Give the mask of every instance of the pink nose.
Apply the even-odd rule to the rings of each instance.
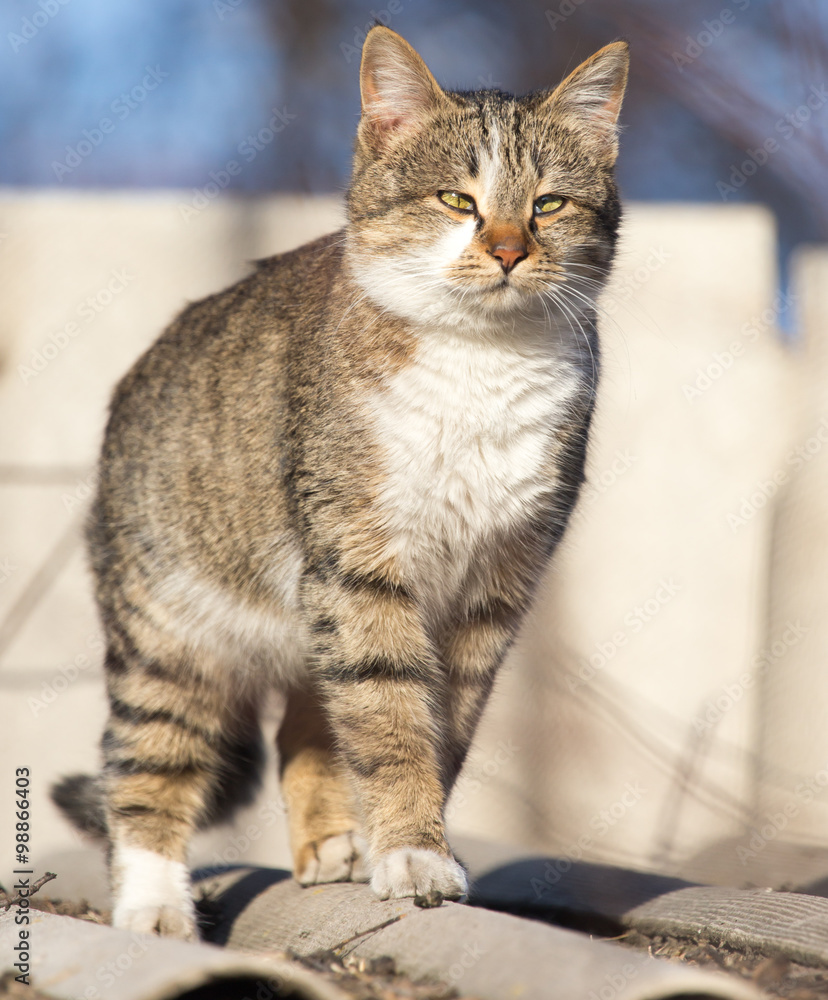
[[[500,242],[493,246],[489,251],[490,254],[499,260],[504,273],[508,274],[519,262],[528,256],[526,245],[519,241],[510,240]]]

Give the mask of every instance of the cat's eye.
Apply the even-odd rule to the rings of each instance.
[[[548,215],[557,212],[562,208],[567,200],[561,196],[547,194],[541,196],[535,200],[533,208],[535,216],[542,215]]]
[[[442,202],[459,211],[471,213],[476,210],[475,201],[468,195],[453,191],[439,191],[438,196]]]

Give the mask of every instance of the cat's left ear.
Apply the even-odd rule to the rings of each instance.
[[[397,33],[383,26],[375,26],[368,33],[363,49],[360,76],[362,107],[361,131],[367,131],[373,143],[381,145],[397,131],[414,126],[441,102],[443,93],[419,54]]]
[[[576,68],[555,90],[548,99],[550,106],[558,113],[577,119],[578,125],[601,142],[614,162],[618,152],[618,119],[627,82],[629,61],[629,47],[626,41],[616,41],[604,47]]]

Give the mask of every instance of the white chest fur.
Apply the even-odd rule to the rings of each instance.
[[[568,406],[582,384],[582,375],[561,349],[548,345],[505,344],[448,333],[423,337],[412,363],[395,375],[386,390],[374,399],[376,433],[384,459],[385,475],[380,502],[394,553],[412,576],[433,590],[439,576],[443,598],[462,582],[471,556],[481,543],[528,516],[539,493],[549,492],[549,452],[553,436],[566,417]]]

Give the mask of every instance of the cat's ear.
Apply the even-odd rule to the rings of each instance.
[[[618,119],[627,81],[629,61],[629,47],[626,41],[616,41],[602,48],[579,66],[557,87],[548,100],[550,107],[558,114],[563,114],[577,120],[579,127],[586,130],[601,142],[614,160],[618,151]]]
[[[372,142],[380,145],[396,131],[416,126],[423,117],[440,103],[443,92],[419,55],[402,37],[384,26],[376,26],[369,31],[363,48],[360,75],[363,129],[368,132]]]

